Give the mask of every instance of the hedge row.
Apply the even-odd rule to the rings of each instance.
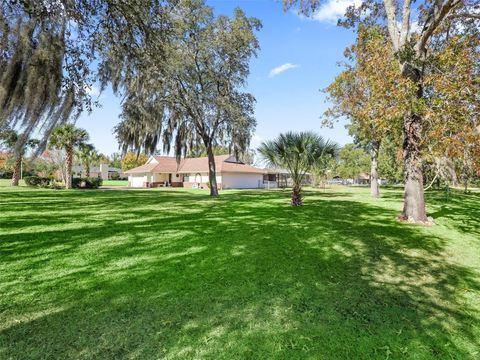
[[[96,189],[103,184],[103,180],[101,178],[91,177],[86,177],[84,178],[73,178],[72,183],[72,187],[74,188],[95,189]]]
[[[36,187],[46,188],[50,187],[53,183],[54,182],[52,178],[36,176],[27,176],[23,178],[27,186]]]
[[[55,182],[53,178],[48,177],[32,176],[23,177],[27,186],[33,187],[48,188],[59,188],[59,184]],[[96,189],[103,184],[103,180],[101,178],[90,177],[86,178],[72,178],[72,187],[75,188],[92,189]]]

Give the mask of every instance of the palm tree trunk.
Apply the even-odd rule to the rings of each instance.
[[[214,156],[213,149],[210,143],[206,145],[207,149],[208,160],[209,174],[209,178],[210,196],[218,196],[218,190],[216,178],[216,169]]]
[[[380,143],[376,141],[372,141],[371,162],[371,182],[370,180],[371,196],[374,198],[379,198],[380,194],[378,180],[378,155],[379,151]]]
[[[18,154],[15,160],[15,162],[12,177],[11,185],[14,186],[18,186],[21,175],[22,158],[23,158],[22,154]]]
[[[294,184],[292,189],[291,200],[291,205],[296,207],[297,206],[301,206],[303,205],[301,193],[301,186],[297,184]]]
[[[90,177],[90,163],[88,160],[86,163],[85,161],[85,166],[86,176],[87,178]]]
[[[66,189],[71,189],[72,187],[72,171],[73,149],[67,147],[66,152],[66,172],[65,185]]]

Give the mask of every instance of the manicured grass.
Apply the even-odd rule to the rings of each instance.
[[[402,224],[394,220],[401,207],[401,191],[385,190],[381,200],[370,200],[367,189],[339,188],[308,192],[304,207],[295,209],[288,206],[289,194],[285,191],[226,191],[217,199],[210,199],[205,191],[168,189],[142,190],[86,190],[82,191],[14,189],[3,187],[0,191],[0,359],[185,359],[198,358],[221,359],[388,359],[474,359],[480,356],[480,194],[452,194],[447,201],[442,192],[428,194],[429,211],[439,224],[429,228]]]
[[[0,179],[0,187],[10,187],[11,183],[11,179]],[[19,186],[24,187],[22,186],[26,186],[26,185],[23,179],[19,181]]]
[[[103,182],[103,186],[128,186],[128,180],[104,180]]]

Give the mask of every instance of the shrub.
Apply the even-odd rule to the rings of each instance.
[[[103,184],[103,180],[101,178],[89,177],[87,178],[73,178],[72,183],[72,187],[75,188],[92,189],[96,189]]]
[[[110,176],[112,180],[119,180],[120,178],[120,176],[118,172],[112,172]]]
[[[11,179],[13,175],[13,172],[12,171],[4,170],[0,170],[0,179]]]
[[[88,188],[91,188],[96,189],[102,185],[103,184],[103,180],[102,179],[97,177],[98,178],[88,178]]]
[[[45,188],[49,187],[49,186],[52,181],[50,178],[37,176],[27,176],[23,178],[27,186],[34,187],[40,187]]]
[[[66,187],[60,182],[58,182],[54,180],[52,180],[52,182],[50,184],[49,188],[56,190],[63,189]]]

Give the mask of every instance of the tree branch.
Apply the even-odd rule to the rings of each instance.
[[[480,14],[466,13],[454,13],[456,14],[451,14],[447,17],[450,18],[466,18],[480,20]]]
[[[415,48],[417,55],[422,55],[425,51],[426,45],[434,32],[445,18],[450,12],[454,8],[462,3],[462,0],[446,0],[442,6],[438,6],[438,2],[436,2],[434,6],[432,6],[431,10],[424,27],[421,33],[420,37],[416,43]]]
[[[396,22],[396,8],[393,0],[384,0],[384,4],[387,17],[387,21],[389,34],[395,51],[399,51],[399,34]]]
[[[408,38],[408,35],[410,31],[410,22],[411,4],[411,0],[404,0],[402,16],[402,27],[400,35],[399,46],[402,47],[404,46]]]

